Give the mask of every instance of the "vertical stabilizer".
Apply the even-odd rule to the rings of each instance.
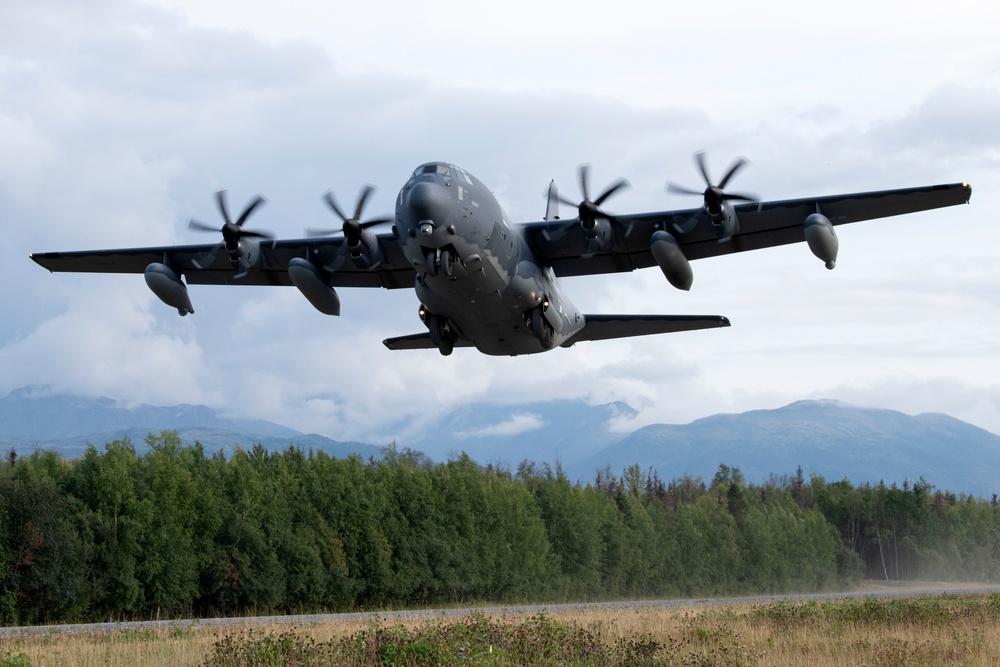
[[[555,183],[553,179],[549,185],[547,197],[547,205],[544,220],[547,221],[557,220],[560,218],[558,208],[559,206],[558,191]]]

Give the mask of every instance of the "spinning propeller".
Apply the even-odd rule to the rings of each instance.
[[[705,163],[705,154],[703,151],[695,154],[695,161],[707,186],[704,191],[699,191],[669,182],[666,187],[667,191],[672,193],[690,195],[703,195],[704,209],[707,214],[713,217],[721,216],[724,202],[737,201],[750,202],[757,201],[756,197],[746,194],[726,193],[724,189],[735,173],[750,162],[745,158],[741,157],[736,160],[722,179],[717,185],[713,185]],[[691,231],[698,222],[698,217],[693,217],[682,225],[678,224],[673,225],[680,233],[685,234]]]
[[[210,226],[193,218],[188,223],[189,228],[199,231],[217,233],[221,231],[223,242],[205,256],[194,262],[195,266],[200,269],[207,268],[214,260],[219,249],[225,247],[231,258],[234,262],[241,261],[240,248],[240,242],[242,238],[262,238],[273,239],[274,235],[269,232],[244,229],[243,225],[252,213],[262,204],[266,203],[266,199],[258,195],[248,203],[235,222],[230,219],[227,203],[226,190],[218,190],[216,194],[216,201],[224,222],[221,229]],[[238,276],[245,274],[247,267],[240,265]]]
[[[601,205],[611,196],[623,188],[628,187],[629,183],[623,178],[610,186],[594,200],[590,200],[588,183],[589,179],[589,165],[581,165],[579,169],[580,183],[583,199],[579,204],[560,196],[558,201],[569,206],[577,207],[581,226],[589,232],[594,230],[598,219],[603,219],[610,222],[614,221],[614,216],[607,214],[601,209]]]
[[[360,190],[353,216],[349,217],[341,210],[334,197],[332,191],[327,191],[324,195],[324,200],[330,208],[342,221],[342,227],[338,229],[307,229],[307,236],[327,236],[341,232],[345,239],[345,247],[351,251],[352,256],[357,257],[361,256],[362,233],[366,228],[393,221],[392,217],[382,217],[361,221],[361,217],[368,198],[375,190],[374,186],[366,185]],[[344,260],[344,253],[340,252],[326,269],[332,271],[336,270]]]

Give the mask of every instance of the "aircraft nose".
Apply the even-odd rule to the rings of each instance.
[[[412,220],[416,222],[430,220],[439,225],[444,222],[448,216],[451,197],[448,188],[440,184],[428,181],[413,184],[406,197],[406,205]]]

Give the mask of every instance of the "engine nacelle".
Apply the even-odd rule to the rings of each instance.
[[[718,212],[713,212],[706,208],[703,209],[710,220],[710,229],[720,244],[728,241],[740,230],[738,216],[732,205],[723,201]]]
[[[659,230],[654,232],[651,238],[650,248],[654,258],[667,280],[675,287],[685,291],[689,290],[693,282],[693,274],[690,264],[677,241],[671,234],[665,231]]]
[[[585,222],[580,223],[588,240],[586,253],[590,254],[602,251],[606,251],[610,249],[614,243],[614,233],[610,222],[605,219],[594,219],[591,227]]]
[[[831,270],[835,267],[839,246],[839,242],[834,227],[828,218],[819,212],[809,215],[804,222],[804,231],[806,240],[811,252],[825,263],[826,268]]]
[[[183,316],[194,311],[185,285],[174,270],[162,263],[150,263],[143,272],[147,284],[151,290],[162,302],[178,310],[179,315]]]
[[[308,301],[320,312],[329,315],[340,316],[340,304],[339,297],[334,289],[328,284],[326,276],[311,262],[302,258],[294,258],[289,261],[287,271],[292,282]]]
[[[365,228],[353,246],[348,238],[344,240],[353,259],[362,259],[366,268],[371,269],[376,268],[383,263],[383,255],[377,237],[374,232]]]

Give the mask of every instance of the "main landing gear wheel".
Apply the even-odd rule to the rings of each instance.
[[[447,319],[441,316],[433,314],[427,314],[427,325],[429,330],[431,342],[437,347],[443,356],[447,356],[451,354],[454,348],[454,341],[447,323]]]
[[[554,332],[552,327],[544,315],[544,309],[543,305],[539,305],[530,310],[530,324],[533,335],[538,338],[541,344],[544,349],[551,349],[554,345],[553,340]]]

